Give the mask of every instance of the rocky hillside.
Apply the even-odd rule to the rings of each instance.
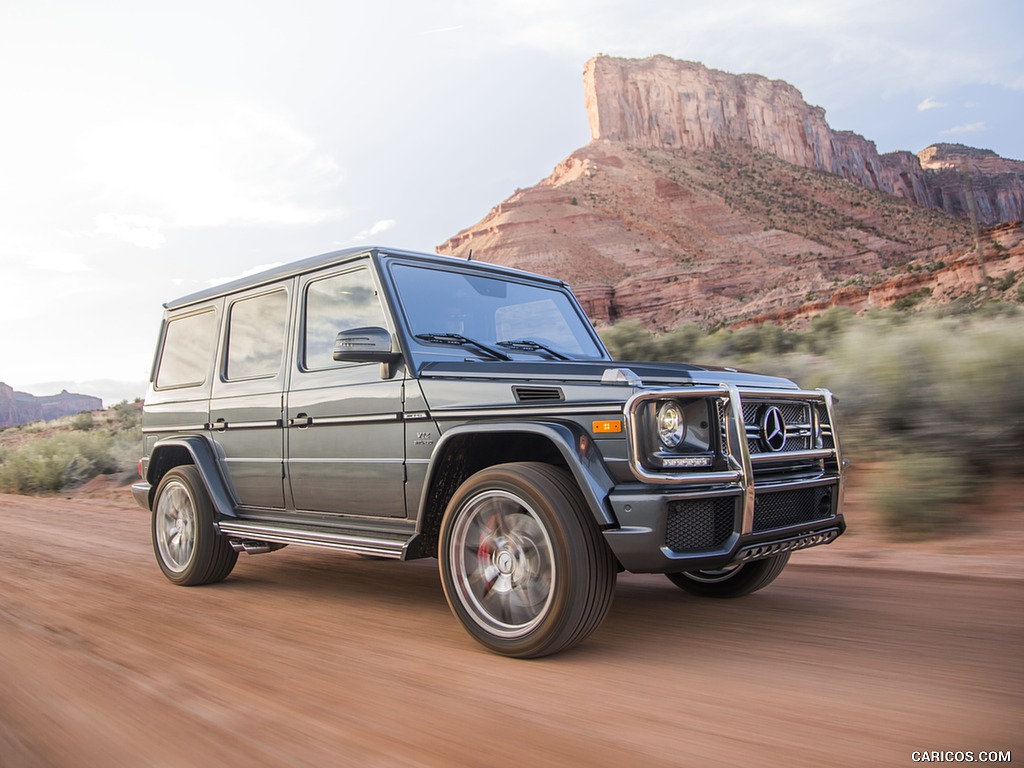
[[[879,155],[874,143],[850,131],[833,131],[826,122],[824,109],[807,104],[798,90],[787,83],[752,74],[734,75],[662,56],[633,60],[601,56],[587,62],[584,73],[585,98],[592,136],[644,148],[707,150],[744,144],[799,166],[829,173],[912,202],[967,217],[969,209],[964,173],[971,177],[979,222],[989,225],[1024,219],[1024,164],[992,153],[952,144],[935,144],[916,155],[903,151]]]
[[[953,145],[938,145],[925,153],[927,169],[915,155],[879,156],[872,143],[854,134],[830,131],[821,109],[807,105],[793,86],[754,75],[733,76],[659,56],[638,62],[600,57],[587,64],[584,79],[593,140],[561,163],[549,177],[494,207],[483,220],[440,245],[439,252],[485,260],[559,276],[571,283],[594,320],[607,323],[628,317],[660,329],[695,320],[705,325],[800,317],[838,302],[859,308],[905,300],[946,301],[974,293],[985,277],[997,279],[1009,296],[1024,269],[1024,249],[1019,222],[988,232],[983,239],[984,275],[969,222],[927,203],[935,198],[954,209],[956,167],[966,163],[995,181],[975,183],[975,191],[1006,202],[978,210],[1012,210],[1011,181],[1024,179],[1024,173],[999,182],[1010,160]]]
[[[102,404],[100,398],[63,391],[56,395],[40,397],[17,391],[0,381],[0,427],[15,426],[35,421],[46,421],[81,412],[102,409]]]
[[[926,186],[929,197],[928,202],[933,207],[964,217],[970,215],[969,193],[972,192],[978,218],[982,224],[1003,223],[1024,220],[1024,162],[1005,159],[988,150],[972,148],[957,144],[935,144],[921,151],[917,156],[926,174]]]

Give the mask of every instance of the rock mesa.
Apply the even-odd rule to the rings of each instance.
[[[823,108],[807,104],[798,90],[790,84],[754,74],[735,75],[708,68],[700,64],[658,56],[637,60],[599,56],[587,62],[584,71],[585,99],[592,137],[649,149],[713,150],[742,143],[804,168],[825,171],[872,189],[902,198],[917,204],[964,216],[970,213],[964,174],[972,176],[978,219],[984,225],[1024,219],[1024,163],[1002,158],[992,152],[948,144],[933,145],[916,155],[906,151],[879,154],[874,143],[855,133],[830,129]]]

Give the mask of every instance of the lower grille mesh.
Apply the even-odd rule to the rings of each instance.
[[[755,497],[753,531],[758,532],[829,518],[833,515],[832,486],[819,487],[759,494]]]
[[[673,551],[682,552],[713,550],[721,548],[733,531],[736,502],[734,496],[686,500],[670,502],[668,506],[666,541],[666,546]]]

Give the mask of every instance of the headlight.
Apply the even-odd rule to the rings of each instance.
[[[669,449],[673,449],[680,445],[686,433],[686,423],[682,408],[676,401],[667,401],[658,406],[656,421],[658,436],[662,445]]]

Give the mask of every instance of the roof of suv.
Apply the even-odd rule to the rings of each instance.
[[[525,277],[565,286],[562,280],[485,262],[469,261],[456,257],[372,246],[374,247],[358,247],[329,252],[279,266],[248,276],[177,298],[164,304],[165,309],[175,309],[210,299],[266,284],[350,260],[359,256],[397,256],[445,266],[456,265],[510,276]]]

